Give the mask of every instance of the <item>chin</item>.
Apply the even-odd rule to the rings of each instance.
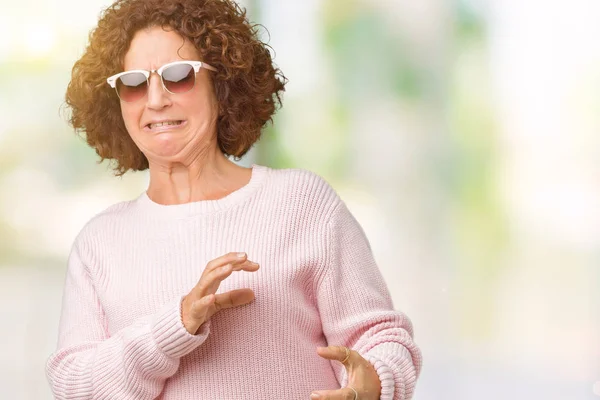
[[[186,145],[179,140],[171,140],[154,140],[153,143],[147,143],[146,150],[151,156],[154,155],[161,158],[171,158],[181,154]]]

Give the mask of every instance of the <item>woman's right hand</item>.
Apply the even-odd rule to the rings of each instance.
[[[229,308],[247,304],[254,300],[254,292],[249,288],[233,290],[225,293],[215,294],[221,282],[229,276],[234,271],[238,271],[242,270],[251,272],[259,270],[259,265],[248,260],[246,253],[229,253],[209,262],[204,270],[200,279],[193,289],[184,298],[182,302],[182,320],[185,327],[189,333],[196,334],[201,325],[210,319],[210,317],[223,308]]]

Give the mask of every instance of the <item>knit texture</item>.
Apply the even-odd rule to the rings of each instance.
[[[254,164],[249,184],[221,199],[165,206],[155,203],[144,193],[134,200],[115,204],[90,220],[76,238],[68,262],[57,350],[47,359],[46,374],[56,399],[162,399],[167,400],[308,399],[312,391],[341,388],[347,384],[346,370],[339,362],[322,359],[316,352],[316,346],[338,345],[351,347],[372,363],[381,379],[383,400],[410,399],[421,367],[421,353],[413,341],[412,324],[404,314],[394,310],[389,293],[376,264],[363,230],[334,190],[318,175],[299,169],[278,170]],[[242,251],[261,266],[257,272],[235,272],[221,283],[218,293],[240,288],[253,288],[256,300],[247,305],[219,311],[194,335],[188,334],[181,321],[181,299],[197,283],[207,262],[231,251]]]

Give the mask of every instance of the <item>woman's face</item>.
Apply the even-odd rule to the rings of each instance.
[[[121,102],[121,110],[125,125],[130,136],[152,164],[182,163],[188,165],[200,153],[216,143],[216,121],[218,113],[218,105],[211,80],[208,74],[212,72],[203,68],[197,73],[194,87],[189,92],[172,94],[163,89],[160,77],[155,72],[150,75],[147,96],[132,103]],[[124,58],[124,70],[140,69],[147,70],[155,70],[170,62],[182,60],[193,60],[202,61],[197,50],[189,40],[185,40],[175,31],[165,31],[160,26],[138,31],[134,36],[129,49]],[[177,125],[156,123],[182,121]]]

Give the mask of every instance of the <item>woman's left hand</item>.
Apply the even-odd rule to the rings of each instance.
[[[347,371],[348,379],[348,386],[337,390],[319,390],[312,393],[310,399],[329,400],[379,400],[381,391],[381,383],[377,373],[371,363],[365,359],[356,351],[340,346],[330,346],[328,347],[317,347],[317,353],[322,357],[329,360],[335,360],[343,363]],[[354,392],[351,388],[354,388]]]

